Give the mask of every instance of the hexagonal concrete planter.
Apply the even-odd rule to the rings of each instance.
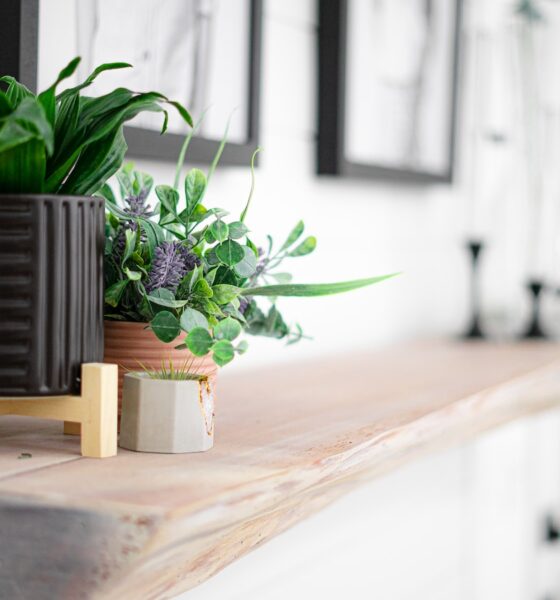
[[[207,379],[196,381],[184,381],[153,379],[144,373],[127,373],[124,379],[121,424],[119,446],[126,449],[143,452],[172,453],[199,452],[208,450],[213,447],[214,425],[214,401],[212,389]]]

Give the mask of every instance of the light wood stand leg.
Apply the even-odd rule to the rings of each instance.
[[[81,433],[81,424],[76,422],[66,421],[64,421],[64,424],[63,431],[65,435],[80,435]]]
[[[93,364],[84,364],[82,368],[82,399],[87,405],[85,417],[81,422],[81,447],[83,456],[96,457],[105,457],[117,455],[117,415],[118,411],[117,388],[118,367],[111,369],[115,365]]]
[[[0,414],[10,414],[30,416],[41,418],[64,420],[64,433],[76,435],[81,434],[81,450],[83,457],[102,458],[117,455],[117,422],[118,402],[117,398],[118,380],[118,366],[110,364],[90,363],[82,365],[82,396],[62,396],[11,398],[0,398]]]

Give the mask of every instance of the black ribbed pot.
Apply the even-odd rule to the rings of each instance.
[[[0,195],[0,396],[57,395],[80,392],[80,365],[85,362],[100,362],[103,358],[103,258],[104,236],[104,202],[101,198],[45,195]]]

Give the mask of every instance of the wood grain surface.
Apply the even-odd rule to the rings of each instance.
[[[560,405],[560,345],[541,343],[510,345],[430,342],[398,346],[356,356],[326,359],[232,376],[221,374],[218,386],[215,448],[208,453],[175,455],[143,454],[120,450],[116,458],[99,460],[76,457],[78,438],[61,435],[61,424],[12,416],[0,417],[0,598],[146,600],[171,598],[203,581],[240,556],[336,499],[357,485],[420,455],[464,442],[477,433],[513,419]]]

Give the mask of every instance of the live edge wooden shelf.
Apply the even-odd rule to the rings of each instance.
[[[509,420],[560,405],[560,346],[552,344],[489,345],[433,342],[400,346],[363,355],[332,359],[234,376],[223,375],[219,382],[215,449],[205,454],[168,455],[140,454],[120,450],[117,457],[101,461],[77,456],[78,439],[62,435],[60,425],[8,415],[0,418],[0,598],[137,600],[169,598],[200,583],[243,554],[316,511],[359,484],[424,453],[460,443],[480,432]]]

